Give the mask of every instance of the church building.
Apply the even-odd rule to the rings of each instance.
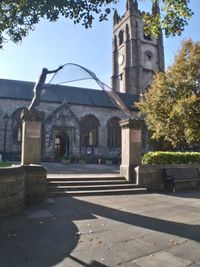
[[[87,157],[92,159],[107,156],[117,157],[120,155],[121,141],[121,130],[119,125],[119,121],[126,118],[126,114],[115,105],[105,91],[76,87],[50,84],[42,97],[41,102],[37,109],[44,112],[44,118],[42,126],[42,148],[41,146],[42,159],[51,161],[60,160],[65,154],[74,157]],[[129,110],[138,117],[138,111],[134,104],[139,98],[141,93],[144,92],[151,82],[155,71],[164,71],[164,53],[162,35],[157,39],[144,33],[144,26],[143,17],[144,13],[139,10],[137,0],[127,0],[125,14],[120,17],[116,10],[114,14],[112,64],[113,68],[112,79],[112,90],[116,92]],[[21,149],[21,124],[20,115],[23,109],[30,105],[33,94],[34,83],[23,81],[0,79],[0,153],[11,159],[20,159]],[[143,149],[147,150],[147,142],[146,131],[144,131],[143,138]],[[159,12],[159,8],[157,4],[153,4],[152,9],[153,14]]]

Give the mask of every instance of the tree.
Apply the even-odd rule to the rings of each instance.
[[[164,73],[156,73],[153,81],[148,90],[144,95],[143,99],[140,100],[137,105],[139,108],[141,113],[144,117],[148,128],[152,133],[152,138],[158,140],[164,140],[172,144],[176,148],[182,148],[188,145],[200,144],[200,65],[200,42],[193,43],[192,40],[183,41],[182,48],[175,58],[173,65]]]
[[[146,24],[146,29],[147,33],[152,34],[156,36],[158,36],[161,29],[165,32],[166,37],[180,35],[183,31],[185,27],[188,23],[188,20],[192,17],[193,13],[191,9],[189,7],[190,0],[152,0],[153,4],[152,13],[150,14],[148,13],[144,16],[144,20]],[[161,7],[161,11],[160,13],[159,2]]]
[[[5,41],[9,39],[16,43],[20,42],[28,34],[30,30],[34,30],[35,25],[38,24],[41,19],[46,19],[49,21],[54,22],[58,20],[61,16],[72,20],[76,23],[81,23],[86,28],[91,27],[96,13],[97,15],[98,13],[100,21],[106,20],[112,9],[109,4],[115,4],[120,0],[45,0],[0,0],[0,47],[2,47]],[[190,0],[150,0],[154,5],[154,11],[158,8],[158,1],[161,5],[161,9],[164,14],[160,16],[154,12],[151,14],[147,14],[145,17],[145,22],[150,26],[145,29],[156,35],[160,33],[160,28],[164,29],[167,36],[171,34],[172,35],[180,34],[183,30],[188,20],[192,16],[192,12],[188,6]],[[126,0],[129,1],[135,1],[137,4],[137,0]]]

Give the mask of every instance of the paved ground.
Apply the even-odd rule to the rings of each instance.
[[[81,174],[106,174],[110,173],[119,174],[119,165],[115,165],[95,164],[74,164],[52,163],[43,163],[43,165],[47,170],[49,174],[55,174],[53,173],[62,174],[74,174],[72,175]]]
[[[0,267],[78,267],[82,266],[97,267],[105,267],[120,266],[127,267],[131,266],[162,267],[200,267],[200,192],[192,192],[190,193],[158,194],[128,195],[120,196],[68,197],[51,198],[41,205],[25,207],[19,214],[0,219]]]

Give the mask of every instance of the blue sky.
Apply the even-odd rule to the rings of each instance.
[[[101,80],[109,85],[112,72],[112,14],[109,19],[109,21],[100,23],[96,21],[91,29],[87,30],[80,25],[75,25],[69,20],[60,19],[57,23],[51,23],[44,21],[40,22],[36,27],[35,31],[31,32],[23,41],[22,43],[18,45],[8,42],[0,52],[0,78],[30,81],[36,81],[43,67],[47,67],[49,69],[53,69],[63,64],[70,62],[82,65],[96,73],[96,74]],[[200,41],[200,0],[191,0],[191,7],[194,12],[194,15],[183,33],[181,37],[167,38],[169,39],[164,38],[165,54],[165,63],[167,67],[173,63],[174,56],[180,48],[183,39],[191,38],[196,41]],[[122,14],[125,9],[126,0],[121,0],[117,6],[119,13]],[[148,9],[148,0],[141,2],[140,5],[140,9],[143,10]]]

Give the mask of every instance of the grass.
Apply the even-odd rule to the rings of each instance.
[[[12,163],[10,163],[2,161],[1,163],[0,161],[0,167],[8,167],[12,165]]]

